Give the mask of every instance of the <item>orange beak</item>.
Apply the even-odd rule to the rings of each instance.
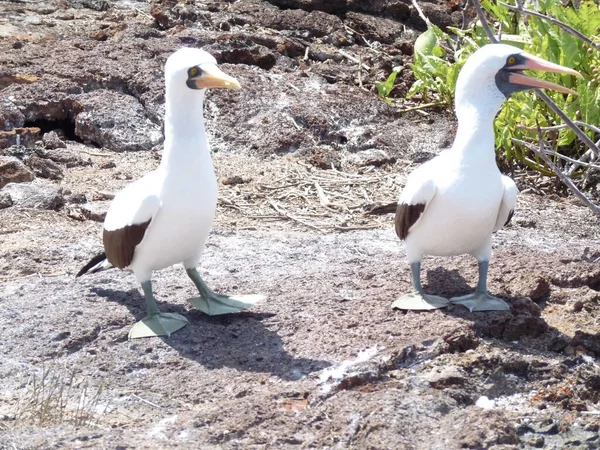
[[[526,75],[521,72],[523,70],[531,70],[548,72],[569,74],[577,77],[582,78],[581,74],[574,70],[545,60],[526,53],[522,53],[526,63],[511,66],[507,69],[510,73],[508,77],[508,81],[513,84],[526,86],[530,88],[538,88],[549,89],[560,92],[575,95],[579,95],[575,91],[560,85],[547,81],[531,77]]]

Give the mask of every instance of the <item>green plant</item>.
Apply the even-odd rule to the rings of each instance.
[[[375,82],[378,92],[379,96],[385,99],[389,105],[392,101],[389,97],[394,85],[398,72],[394,69],[391,74],[390,74],[385,82]]]
[[[551,92],[547,93],[569,117],[591,124],[600,124],[600,55],[579,39],[543,18],[516,13],[496,2],[482,0],[482,5],[492,19],[496,31],[503,30],[502,41],[522,48],[526,51],[562,65],[575,68],[583,75],[582,79],[553,74],[535,75],[577,90],[579,96],[574,96]],[[414,62],[411,67],[417,80],[408,92],[409,97],[420,95],[426,102],[433,98],[449,106],[453,104],[455,84],[459,72],[469,55],[489,41],[482,27],[476,24],[467,30],[450,29],[448,34],[431,25],[426,33],[435,36],[436,44],[415,48]],[[497,147],[508,161],[519,161],[531,168],[547,173],[542,162],[528,158],[528,150],[514,145],[511,138],[535,141],[537,137],[535,130],[537,119],[542,127],[552,127],[559,123],[554,114],[545,103],[538,99],[534,91],[514,95],[505,103],[495,123]],[[576,9],[574,5],[564,6],[561,0],[540,0],[535,3],[538,13],[556,18],[596,41],[600,30],[600,9],[593,0],[583,0]],[[556,150],[574,157],[580,157],[584,148],[576,144],[574,132],[567,128],[552,130],[551,140]],[[587,134],[593,138],[593,133],[588,129]]]

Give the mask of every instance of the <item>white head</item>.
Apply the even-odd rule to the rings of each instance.
[[[193,48],[181,48],[174,53],[167,59],[165,67],[165,75],[167,94],[183,94],[184,97],[190,95],[193,91],[202,90],[209,88],[226,88],[239,89],[240,85],[237,80],[221,71],[217,66],[217,62],[215,58],[204,50]]]
[[[535,88],[546,88],[565,93],[577,95],[574,91],[559,85],[524,75],[523,70],[533,70],[562,73],[581,76],[578,72],[531,55],[514,46],[503,44],[489,44],[482,47],[469,57],[458,77],[455,97],[456,111],[460,121],[461,109],[477,108],[480,114],[487,112],[494,116],[505,99],[513,93]]]

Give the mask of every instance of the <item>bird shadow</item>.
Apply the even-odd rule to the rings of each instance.
[[[160,337],[164,342],[179,352],[181,356],[194,361],[209,369],[216,369],[227,367],[248,372],[267,373],[284,380],[295,381],[313,372],[319,371],[332,365],[328,361],[297,357],[287,352],[279,334],[270,327],[277,327],[277,322],[272,320],[276,314],[247,311],[216,316],[209,316],[197,310],[188,310],[184,305],[165,302],[157,300],[158,308],[164,312],[173,312],[181,314],[189,320],[189,324],[181,330],[169,337]],[[137,322],[145,317],[145,298],[136,290],[123,291],[93,287],[92,291],[98,296],[127,307]]]
[[[548,350],[557,352],[562,350],[571,343],[571,338],[548,324],[541,314],[543,307],[529,298],[508,295],[501,292],[492,292],[492,294],[506,301],[511,307],[510,311],[496,311],[472,312],[462,305],[451,305],[440,310],[443,314],[471,322],[476,333],[483,337],[487,337],[512,342],[518,341],[525,351]],[[455,297],[471,293],[475,290],[456,269],[449,270],[442,267],[438,267],[427,272],[427,284],[424,290],[430,294],[441,295],[449,299]]]

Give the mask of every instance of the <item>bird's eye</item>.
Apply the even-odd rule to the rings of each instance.
[[[516,62],[516,58],[512,56],[508,58],[507,62],[512,65],[513,64]]]
[[[193,67],[189,69],[189,76],[194,77],[197,75],[198,75],[198,69],[197,67]]]

